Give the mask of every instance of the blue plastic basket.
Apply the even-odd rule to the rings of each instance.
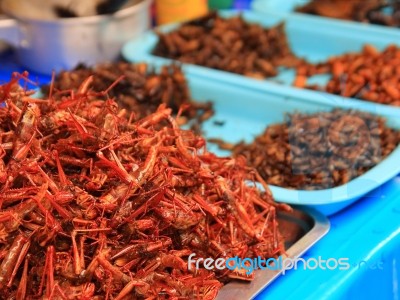
[[[381,50],[391,44],[400,44],[400,30],[383,28],[378,26],[360,26],[352,22],[346,22],[340,23],[325,19],[304,17],[300,14],[294,15],[275,13],[259,13],[246,10],[243,14],[244,19],[250,22],[258,23],[266,27],[270,27],[285,20],[287,34],[290,45],[295,54],[314,62],[324,60],[333,55],[339,55],[351,51],[360,51],[365,44],[369,43]],[[240,75],[189,64],[184,64],[184,69],[186,73],[204,77],[233,85],[238,85],[250,87],[257,86],[262,86],[267,83],[284,84],[287,91],[294,91],[302,95],[308,95],[310,91],[291,87],[294,77],[294,70],[280,70],[279,75],[267,80],[257,80]],[[130,61],[146,61],[159,65],[172,62],[171,60],[151,55],[158,40],[157,36],[152,30],[127,43],[122,50],[123,56]],[[339,97],[355,103],[364,103],[364,107],[368,110],[379,110],[382,115],[400,115],[400,108],[386,105],[371,103],[366,101],[343,97]],[[321,84],[327,81],[328,77],[318,76],[310,79],[309,83],[317,83]],[[162,32],[168,32],[178,27],[179,23],[157,28]],[[221,16],[229,17],[240,13],[236,11],[220,11]]]

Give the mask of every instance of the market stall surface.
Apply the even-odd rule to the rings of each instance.
[[[304,269],[300,263],[297,270],[288,271],[260,294],[256,299],[377,299],[398,299],[400,295],[400,289],[398,285],[400,270],[400,221],[400,177],[396,177],[348,208],[330,217],[331,229],[329,233],[309,251],[302,257],[306,260],[311,259],[322,260],[346,258],[349,266],[345,271],[335,267],[333,262],[328,265],[333,269]],[[8,81],[12,72],[24,70],[15,61],[13,53],[8,52],[0,56],[0,83]],[[40,84],[48,82],[51,77],[30,73],[30,78]],[[312,267],[316,264],[311,263]]]

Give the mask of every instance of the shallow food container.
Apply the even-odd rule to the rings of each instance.
[[[287,250],[287,257],[293,259],[300,257],[319,240],[328,233],[330,226],[328,219],[316,211],[308,208],[301,208],[295,207],[292,213],[278,213],[278,217],[280,224],[280,229],[285,238],[285,247]],[[281,274],[283,270],[256,270],[254,280],[248,283],[235,281],[227,284],[218,292],[217,300],[229,299],[234,300],[250,299],[254,297],[259,293]]]
[[[278,0],[254,0],[251,5],[252,9],[256,11],[269,13],[270,12],[288,13],[292,13],[301,17],[309,17],[322,20],[323,21],[327,20],[333,22],[333,24],[347,23],[351,22],[359,26],[370,26],[374,27],[398,30],[398,28],[394,27],[387,26],[368,23],[352,20],[346,20],[310,14],[296,12],[296,8],[303,6],[311,2],[311,0],[284,0],[286,1]],[[393,2],[395,1],[384,1],[387,3]]]
[[[390,30],[380,26],[361,26],[353,22],[333,22],[327,19],[323,20],[295,15],[268,12],[260,13],[249,11],[244,11],[243,16],[246,21],[253,23],[258,23],[266,27],[273,26],[285,20],[285,29],[290,46],[293,51],[297,56],[305,58],[311,62],[317,62],[325,60],[334,55],[339,55],[349,52],[360,51],[365,44],[371,44],[381,50],[391,44],[400,44],[400,30],[391,28]],[[184,64],[185,71],[190,74],[207,77],[213,80],[227,83],[231,85],[252,86],[271,84],[283,84],[287,90],[294,90],[300,95],[308,96],[317,93],[336,99],[345,99],[363,106],[367,110],[378,110],[381,115],[400,115],[400,107],[379,104],[357,99],[338,96],[327,93],[295,88],[291,86],[295,76],[294,69],[280,69],[278,76],[262,80],[253,79],[241,75],[190,64]],[[146,61],[158,64],[164,64],[172,60],[155,56],[151,54],[159,39],[153,30],[148,32],[128,42],[122,49],[123,56],[129,61]],[[308,84],[323,84],[327,82],[329,76],[315,76],[308,80]],[[165,26],[158,28],[162,32],[168,32],[178,28],[179,24]],[[230,17],[238,14],[238,11],[220,11],[221,16]]]
[[[192,98],[198,101],[205,101],[210,100],[214,102],[215,115],[203,124],[203,130],[206,138],[221,138],[227,142],[236,143],[242,140],[249,142],[264,131],[267,125],[284,121],[285,114],[294,112],[311,113],[331,110],[336,107],[347,109],[361,109],[351,101],[341,100],[341,101],[316,93],[306,94],[293,90],[287,90],[275,85],[261,85],[250,87],[235,85],[227,85],[207,77],[193,76],[195,75],[187,75]],[[275,199],[285,203],[311,206],[325,214],[330,215],[344,208],[400,173],[400,146],[376,166],[367,172],[344,185],[335,188],[313,191],[295,190],[273,186],[271,188]],[[389,127],[400,129],[400,119],[395,116],[389,116],[386,121]],[[222,151],[215,145],[209,144],[209,150],[221,155],[228,155],[229,151]]]

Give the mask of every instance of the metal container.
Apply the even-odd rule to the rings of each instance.
[[[141,34],[149,28],[151,23],[150,14],[150,8],[151,0],[145,0],[118,11],[111,15],[103,15],[71,18],[45,19],[44,20],[28,17],[15,4],[14,0],[3,2],[3,8],[6,14],[16,19],[0,21],[0,38],[5,40],[15,46],[19,62],[25,67],[38,73],[49,74],[53,71],[57,71],[74,68],[78,63],[93,64],[100,62],[114,60],[119,56],[122,45],[130,39]]]
[[[329,231],[330,225],[329,220],[321,214],[314,210],[309,208],[304,208],[296,207],[292,213],[279,213],[278,217],[280,224],[280,230],[285,237],[287,252],[287,256],[292,259],[300,257]],[[229,299],[233,300],[252,299],[279,276],[280,276],[283,270],[274,270],[256,270],[254,280],[250,282],[240,282],[236,281],[229,283],[222,288],[218,294],[217,300]]]

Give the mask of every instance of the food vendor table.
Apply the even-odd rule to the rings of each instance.
[[[346,209],[330,217],[331,231],[309,251],[302,258],[321,258],[325,260],[332,258],[347,258],[351,266],[349,270],[324,270],[320,269],[310,270],[301,269],[288,271],[285,275],[280,277],[260,294],[256,299],[400,299],[399,279],[400,275],[400,176],[387,183]],[[0,81],[3,83],[8,81],[12,72],[16,71],[23,72],[23,68],[16,64],[14,54],[10,51],[0,56]],[[30,73],[30,79],[40,84],[48,82],[51,77]]]

